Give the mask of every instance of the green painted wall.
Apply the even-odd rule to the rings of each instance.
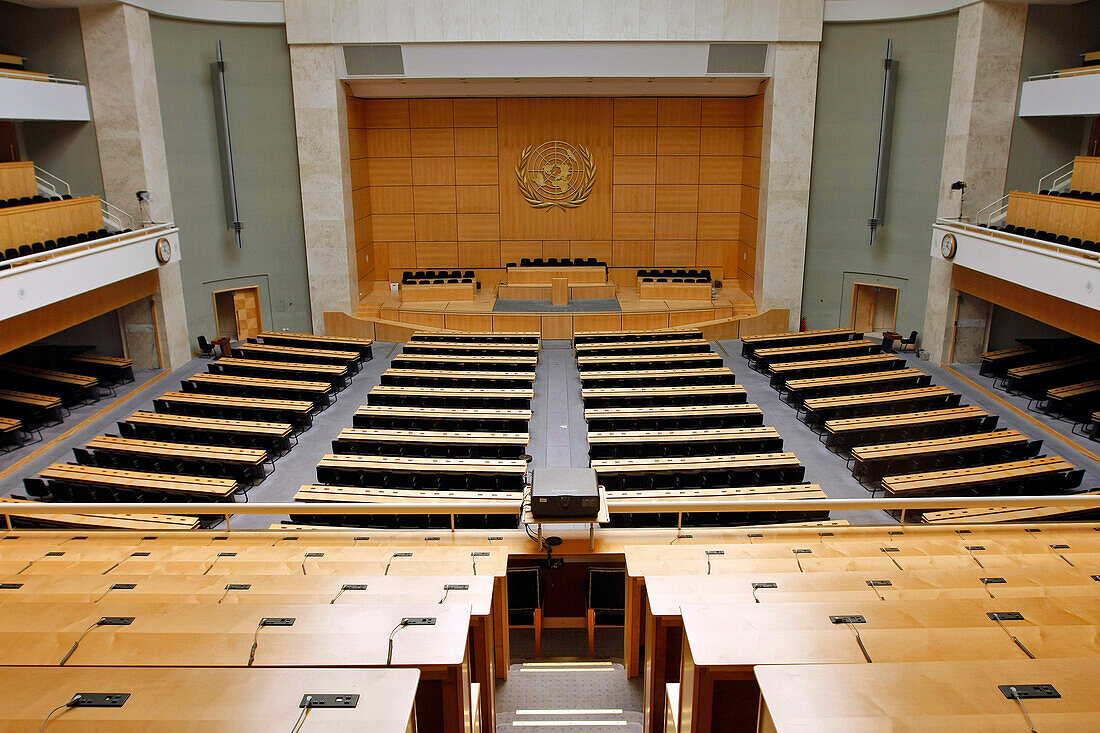
[[[182,273],[190,336],[216,333],[212,291],[255,285],[260,287],[264,328],[310,331],[311,326],[289,53],[284,27],[202,23],[152,16],[150,20],[174,214],[181,231]],[[222,41],[227,68],[227,95],[229,100],[240,215],[243,225],[243,249],[238,249],[226,222],[211,69],[218,39]]]
[[[930,263],[930,226],[936,214],[958,15],[953,14],[903,21],[824,25],[821,45],[809,207],[807,249],[802,308],[811,329],[849,324],[852,286],[855,281],[899,287],[897,330],[906,333],[923,325]],[[886,41],[893,40],[893,57],[900,60],[884,226],[880,226],[874,247],[870,247],[867,222],[872,208]]]
[[[1021,83],[1031,76],[1051,73],[1057,69],[1079,66],[1081,53],[1100,49],[1100,0],[1068,5],[1033,5],[1029,7],[1021,64]],[[1076,155],[1084,154],[1091,118],[1069,117],[1018,118],[1014,121],[1005,190],[1035,191],[1039,178],[1072,159]]]
[[[78,12],[74,9],[35,9],[0,1],[0,52],[25,56],[28,70],[50,73],[57,77],[76,80],[87,86],[87,75]],[[91,122],[63,122],[36,121],[19,123],[23,157],[71,184],[73,196],[104,195],[98,148],[94,127]]]

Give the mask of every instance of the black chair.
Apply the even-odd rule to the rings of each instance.
[[[462,275],[463,278],[470,279],[474,279],[475,275],[474,271],[464,271]]]
[[[45,481],[38,478],[23,478],[23,484],[29,498],[39,500],[49,498],[51,493]]]
[[[903,338],[898,341],[899,351],[903,351],[910,349],[915,352],[917,351],[916,341],[917,341],[918,332],[914,329],[907,338]]]
[[[96,466],[97,464],[92,454],[88,450],[80,448],[74,448],[73,452],[77,462],[79,465],[88,466]]]
[[[602,626],[621,627],[625,626],[625,576],[625,568],[609,568],[591,567],[587,578],[586,603],[589,656],[595,657],[595,629],[597,625]]]
[[[20,245],[18,249],[18,256],[28,256],[34,253],[30,245]]]
[[[200,335],[196,338],[201,351],[200,356],[208,358],[215,358],[215,347],[211,344],[208,341],[204,335]]]
[[[521,258],[520,262],[520,266],[532,266],[532,260],[529,258]],[[512,266],[512,263],[509,263],[509,266]]]
[[[540,570],[536,567],[507,569],[509,616],[510,627],[533,627],[535,636],[535,657],[541,657],[541,650],[543,615],[543,599],[540,580]]]

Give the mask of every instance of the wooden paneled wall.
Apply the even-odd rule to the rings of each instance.
[[[1100,234],[1100,202],[1013,191],[1009,195],[1006,223],[1061,235],[1096,241]]]
[[[1076,156],[1074,164],[1070,188],[1081,191],[1100,191],[1100,157],[1092,156]]]
[[[751,281],[754,273],[763,97],[742,98],[535,98],[375,100],[347,98],[352,183],[361,290],[368,290],[363,273],[376,280],[396,280],[405,269],[446,268],[473,269],[487,282],[500,277],[500,268],[523,257],[596,257],[622,270],[615,279],[627,285],[638,267],[705,267],[724,277]],[[523,199],[517,186],[515,168],[522,149],[552,140],[561,140],[590,149],[596,166],[595,185],[589,199],[576,209],[534,209]]]
[[[0,162],[0,199],[17,198],[37,195],[38,191],[33,162],[29,161]]]
[[[100,198],[93,196],[0,209],[0,248],[4,249],[47,240],[97,230],[104,227]]]

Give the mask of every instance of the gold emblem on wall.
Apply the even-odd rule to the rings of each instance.
[[[596,170],[595,162],[590,151],[583,145],[574,146],[562,141],[548,141],[536,147],[527,146],[522,152],[515,170],[520,191],[526,201],[534,208],[546,208],[556,206],[567,209],[576,208],[587,200],[593,189]]]

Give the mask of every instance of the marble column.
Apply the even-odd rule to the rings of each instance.
[[[171,222],[173,214],[148,12],[123,4],[83,6],[79,11],[95,130],[100,154],[106,200],[127,212],[138,224],[141,220],[136,192],[149,191],[148,217],[157,222]],[[159,287],[154,302],[165,368],[177,368],[191,358],[179,263],[159,268]],[[157,365],[156,343],[142,334],[147,333],[146,310],[137,306],[123,310],[124,335],[136,366],[148,367]],[[186,233],[181,232],[181,255],[186,256]],[[126,320],[132,314],[134,322]]]
[[[976,211],[1002,196],[1004,192],[1013,122],[1015,117],[1021,59],[1028,6],[994,2],[979,2],[959,9],[956,44],[940,186],[938,217],[953,218],[960,215],[960,192],[950,190],[952,182],[962,180],[968,184],[962,213],[964,220],[972,220]],[[950,285],[953,265],[938,258],[932,258],[926,312],[921,343],[932,361],[941,362],[951,357],[958,292]],[[979,339],[967,338],[965,344],[955,343],[954,361],[975,362],[980,354]]]
[[[345,94],[337,75],[335,47],[329,44],[290,45],[291,65],[310,300],[314,332],[323,333],[323,314],[327,311],[354,312],[358,304],[358,281],[354,248],[354,214],[352,209]]]
[[[773,308],[790,309],[790,328],[797,328],[800,314],[803,282],[805,261],[809,193],[819,52],[819,43],[774,43],[773,73],[765,92],[761,155],[760,196],[755,269],[754,294],[758,312]]]

